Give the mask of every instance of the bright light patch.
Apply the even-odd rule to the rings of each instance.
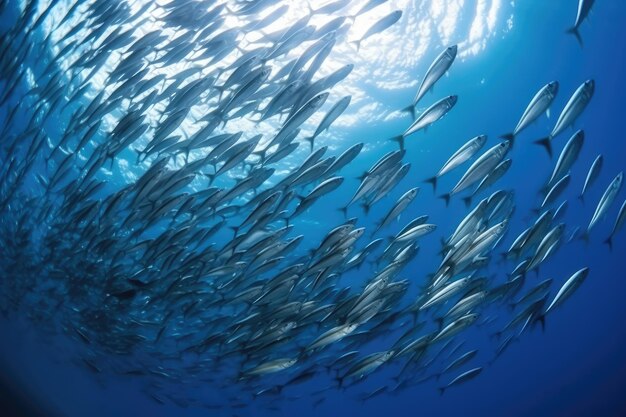
[[[432,59],[445,47],[456,43],[459,47],[457,62],[484,51],[489,40],[497,34],[499,20],[504,22],[502,32],[512,28],[512,16],[505,20],[501,18],[501,0],[480,0],[473,2],[462,0],[390,0],[354,18],[365,2],[359,1],[331,15],[313,15],[307,21],[308,9],[295,2],[278,2],[253,19],[267,23],[260,31],[254,28],[237,39],[243,51],[274,44],[266,39],[274,38],[300,20],[318,30],[339,17],[345,17],[337,29],[337,41],[331,53],[313,80],[326,76],[348,63],[356,65],[351,74],[334,88],[324,106],[302,126],[300,138],[311,135],[328,110],[344,95],[352,96],[351,105],[329,130],[320,135],[319,142],[337,144],[350,127],[387,121],[399,117],[396,106],[391,106],[382,92],[402,91],[409,102]],[[183,60],[168,66],[151,66],[146,79],[163,73],[169,77],[196,64],[203,69],[194,79],[217,73],[218,68],[228,67],[240,56],[238,52],[231,53],[211,65],[209,59],[193,63],[189,60],[201,55],[202,49],[197,49],[189,53]],[[229,121],[224,131],[232,133],[244,130],[243,140],[260,133],[264,135],[261,144],[269,142],[280,126],[278,117],[259,124],[245,118]],[[176,31],[163,25],[164,10],[155,3],[147,10],[140,26],[135,28],[134,36],[138,38],[157,30],[171,40],[184,34],[184,30]],[[186,120],[174,134],[187,138],[204,126],[199,120],[218,104],[215,96],[205,105],[195,105]],[[120,85],[108,80],[108,75],[124,57],[115,51],[108,58],[103,70],[96,72],[91,81],[96,91],[105,84],[108,94]],[[304,42],[284,55],[267,63],[275,74],[287,63],[301,55],[312,42]],[[399,21],[385,30],[363,39],[368,30],[383,18],[398,9],[404,13]],[[223,13],[224,25],[213,36],[233,28],[252,27],[249,19]],[[79,22],[80,12],[53,33],[51,39],[57,43]],[[44,30],[54,30],[71,5],[70,1],[63,1]],[[148,115],[151,125],[156,128],[163,106],[151,109]],[[128,2],[131,13],[137,13],[149,0],[138,0]],[[304,153],[308,153],[308,146],[300,146],[294,155],[284,160],[287,164],[291,158],[301,158]],[[112,129],[121,114],[117,113],[106,120],[108,128]],[[284,9],[284,5],[289,6],[284,13],[273,22],[265,20]],[[84,28],[74,38],[81,41],[90,31]],[[79,56],[68,57],[62,65],[68,68]],[[226,71],[220,75],[217,84],[222,84],[231,72]],[[132,145],[141,150],[149,140],[144,140]],[[352,42],[362,40],[358,53]],[[218,5],[213,2],[207,2],[208,11]],[[55,52],[59,51],[66,43],[55,45]],[[91,70],[84,70],[81,75],[86,78]],[[154,57],[161,57],[165,52],[155,52]],[[378,92],[375,97],[369,92],[370,88]],[[110,34],[110,30],[102,35],[101,40]],[[159,84],[160,92],[168,85]],[[131,28],[124,24],[122,31]],[[338,127],[344,134],[337,135]],[[124,105],[129,106],[128,100],[124,100]]]

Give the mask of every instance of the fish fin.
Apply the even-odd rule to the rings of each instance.
[[[584,244],[589,244],[590,239],[589,238],[589,233],[590,232],[586,231],[580,235],[580,239],[584,241],[586,243]]]
[[[424,182],[432,184],[433,187],[433,191],[436,192],[437,182],[438,178],[436,175],[425,180]]]
[[[358,52],[360,48],[360,45],[362,40],[358,40],[356,41],[351,41],[350,43],[355,45],[356,51]]]
[[[507,133],[503,134],[500,136],[501,138],[509,141],[509,143],[510,141],[512,146],[515,139],[515,135],[511,132],[512,133]]]
[[[583,41],[578,29],[578,27],[574,26],[566,31],[566,33],[571,34],[575,36],[582,49],[583,46]]]
[[[315,136],[309,136],[311,137],[306,137],[305,140],[309,142],[310,146],[310,152],[312,152],[314,147],[314,144]]]
[[[253,155],[255,155],[260,157],[261,165],[264,165],[265,162],[267,149],[264,149],[264,150],[253,152]]]
[[[203,174],[208,178],[209,182],[209,184],[210,186],[213,182],[215,178],[215,174],[205,174],[207,173]]]
[[[536,321],[539,321],[541,324],[542,332],[545,332],[545,313],[542,313],[544,314],[540,314],[537,318]]]
[[[440,395],[443,395],[445,391],[446,388],[445,387],[441,387],[439,388],[438,388]]]
[[[451,196],[450,193],[446,193],[446,194],[439,196],[439,198],[444,200],[446,204],[446,208],[449,204]]]
[[[364,203],[361,205],[364,210],[366,216],[368,215],[371,207],[371,205],[367,203]]]
[[[584,203],[584,198],[583,194],[580,194],[578,197],[578,198],[583,205]]]
[[[223,93],[224,95],[225,90],[224,86],[214,86],[215,89],[219,91],[218,101],[222,102]]]
[[[345,206],[338,209],[338,210],[342,212],[345,218],[347,218],[347,214],[348,206]]]
[[[444,319],[443,317],[439,317],[439,318],[434,319],[438,327],[438,330],[441,331],[443,329]]]
[[[362,182],[368,175],[368,172],[364,172],[363,174],[357,177],[358,180]]]
[[[410,113],[413,119],[415,119],[416,114],[415,111],[415,106],[412,104],[408,106],[402,109],[401,108],[401,112],[406,113]]]
[[[403,135],[399,135],[391,138],[389,139],[396,142],[398,142],[400,149],[400,150],[404,150],[404,137]]]
[[[552,154],[551,138],[550,137],[546,137],[535,141],[535,144],[542,146],[545,148],[551,159],[552,157],[553,152]]]
[[[469,208],[471,206],[472,200],[472,196],[469,196],[467,197],[462,198],[462,199],[465,204],[466,208]]]
[[[609,250],[612,251],[612,235],[608,237],[603,243],[607,244],[609,246]]]

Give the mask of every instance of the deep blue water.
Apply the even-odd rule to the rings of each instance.
[[[593,99],[574,127],[585,129],[584,147],[571,172],[572,182],[561,199],[570,201],[565,219],[569,232],[576,226],[587,227],[596,203],[612,179],[625,167],[626,147],[623,142],[626,51],[622,30],[626,17],[626,3],[615,1],[598,2],[582,26],[583,47],[563,31],[572,24],[576,11],[576,0],[518,1],[511,10],[515,22],[510,32],[496,38],[477,56],[458,61],[422,104],[452,93],[459,95],[458,104],[442,121],[407,139],[405,162],[411,162],[410,174],[365,217],[359,207],[350,207],[349,215],[361,217],[359,224],[366,227],[382,216],[400,195],[413,186],[422,187],[416,200],[388,232],[397,232],[408,220],[426,213],[438,227],[436,234],[422,240],[419,255],[400,274],[413,285],[407,297],[413,297],[420,284],[439,265],[439,238],[449,235],[468,210],[458,198],[447,207],[423,180],[436,172],[449,155],[470,137],[483,133],[489,136],[487,146],[494,145],[499,134],[511,131],[532,95],[547,82],[558,79],[560,88],[549,118],[543,117],[519,136],[510,155],[514,165],[496,187],[515,190],[516,211],[504,241],[495,251],[504,250],[533,219],[532,209],[542,203],[538,191],[551,172],[555,161],[531,141],[548,134],[569,97],[584,80],[595,79],[596,87]],[[622,190],[605,219],[592,231],[589,244],[577,239],[563,247],[539,269],[539,274],[529,273],[528,283],[551,277],[556,281],[551,294],[575,271],[587,265],[592,271],[580,289],[562,306],[547,317],[544,332],[539,325],[526,332],[492,365],[485,365],[498,342],[486,336],[491,332],[473,328],[456,339],[481,352],[476,362],[486,366],[478,378],[440,394],[437,389],[453,375],[431,380],[393,395],[383,394],[362,404],[356,398],[360,392],[373,390],[389,381],[390,369],[383,369],[355,388],[327,391],[325,402],[314,409],[307,395],[333,382],[322,376],[302,385],[287,388],[279,401],[282,411],[270,412],[252,402],[247,409],[235,410],[232,415],[251,416],[277,415],[444,416],[626,416],[626,400],[622,394],[626,381],[626,333],[622,318],[626,316],[624,262],[626,235],[617,233],[611,252],[602,242],[608,235],[625,195]],[[140,383],[130,378],[93,374],[67,359],[74,345],[56,336],[43,335],[20,315],[2,323],[1,357],[5,383],[51,415],[85,416],[134,415],[168,416],[231,415],[199,408],[182,409],[172,404],[158,405],[144,395]],[[397,147],[389,141],[360,156],[341,173],[346,179],[342,189],[319,203],[295,223],[302,234],[314,238],[344,220],[337,207],[349,199],[358,182],[355,178],[383,154]],[[409,124],[408,117],[370,124],[365,120],[347,130],[341,150],[359,141],[374,142],[401,133]],[[576,200],[590,165],[598,154],[605,156],[600,177],[585,197],[585,203]],[[389,106],[402,109],[415,93],[412,87],[389,94]],[[453,187],[460,174],[456,172],[439,179],[438,194]],[[421,75],[439,51],[431,50],[414,70]],[[557,156],[574,129],[569,129],[553,141]],[[491,263],[486,275],[503,274],[513,266]],[[509,317],[506,309],[494,309],[487,314],[496,316],[503,327]],[[383,350],[395,339],[379,339],[367,351]],[[347,276],[343,282],[358,283],[363,270]],[[216,397],[208,386],[206,396]],[[497,188],[492,187],[481,199]]]

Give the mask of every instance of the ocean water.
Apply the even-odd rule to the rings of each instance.
[[[346,38],[339,41],[318,76],[325,75],[345,64],[354,63],[354,72],[330,90],[328,102],[302,128],[311,132],[326,110],[342,96],[353,96],[348,110],[315,143],[315,147],[329,146],[329,154],[337,155],[359,141],[366,145],[360,155],[339,173],[345,180],[339,189],[317,201],[306,213],[293,220],[294,229],[290,236],[305,236],[294,256],[307,254],[333,228],[346,220],[340,211],[359,185],[358,177],[386,153],[398,148],[389,138],[403,132],[412,121],[399,110],[409,105],[429,64],[448,45],[459,44],[459,55],[445,77],[418,103],[418,112],[446,95],[458,95],[458,103],[442,120],[406,139],[403,162],[412,164],[407,176],[366,214],[356,203],[347,210],[367,232],[356,246],[362,249],[375,225],[406,190],[420,186],[419,194],[403,214],[376,237],[389,238],[415,217],[428,214],[437,231],[419,239],[419,254],[404,267],[396,279],[409,281],[407,293],[392,309],[399,310],[414,299],[440,264],[441,239],[448,237],[469,210],[456,195],[448,206],[438,196],[452,189],[469,163],[440,178],[436,192],[423,180],[434,175],[451,154],[470,138],[483,133],[489,137],[484,150],[498,143],[500,135],[512,130],[532,96],[546,83],[558,79],[559,89],[548,116],[544,115],[519,135],[511,152],[512,167],[504,177],[474,199],[474,205],[497,190],[514,190],[515,209],[503,239],[492,251],[490,264],[478,273],[500,283],[515,264],[498,260],[520,232],[534,222],[542,197],[539,191],[550,175],[561,149],[576,129],[585,129],[584,145],[570,172],[571,182],[556,204],[567,199],[566,238],[577,226],[585,230],[606,187],[625,166],[622,121],[626,56],[621,28],[626,20],[626,4],[616,1],[597,2],[580,28],[583,45],[565,31],[575,21],[577,1],[391,1],[357,18]],[[479,318],[494,317],[494,323],[469,328],[455,337],[451,346],[464,342],[457,354],[476,348],[479,353],[468,365],[437,378],[424,379],[455,358],[444,355],[429,369],[416,371],[416,385],[361,401],[360,396],[384,386],[392,387],[403,361],[391,361],[354,386],[338,388],[332,372],[321,371],[304,383],[284,387],[280,395],[254,397],[242,382],[224,377],[228,372],[202,368],[200,376],[188,371],[189,356],[177,361],[160,360],[159,351],[176,352],[177,343],[140,346],[131,354],[103,353],[94,337],[88,346],[64,326],[65,306],[74,306],[81,294],[69,293],[51,303],[44,286],[35,286],[15,304],[18,283],[29,283],[35,273],[45,284],[49,268],[28,267],[26,274],[9,255],[16,247],[25,254],[17,260],[38,265],[47,259],[37,252],[45,224],[23,245],[7,224],[17,224],[24,213],[60,196],[44,197],[35,174],[50,175],[42,152],[16,194],[2,210],[2,274],[1,372],[7,415],[127,416],[136,415],[165,416],[383,415],[410,416],[626,416],[623,388],[626,383],[626,334],[622,320],[626,313],[624,277],[626,238],[622,230],[614,236],[612,251],[605,243],[625,196],[622,189],[604,219],[592,230],[588,243],[577,237],[562,246],[535,271],[527,272],[525,290],[547,278],[553,278],[549,300],[575,271],[589,266],[589,276],[564,304],[546,316],[544,329],[540,324],[530,326],[491,364],[499,339],[494,336],[515,314],[505,302],[481,306]],[[10,167],[9,139],[31,129],[43,129],[53,147],[77,107],[104,89],[105,78],[98,72],[91,81],[92,89],[41,125],[28,125],[36,101],[35,78],[59,48],[43,48],[40,55],[28,53],[21,67],[27,74],[2,107],[3,128],[9,111],[22,101],[13,123],[6,128],[0,147],[2,174]],[[553,140],[554,157],[532,142],[549,134],[566,102],[579,85],[590,78],[596,82],[592,100],[574,124]],[[136,179],[146,169],[135,165],[136,153],[127,148],[117,156],[113,170],[106,163],[96,177],[104,182],[101,199]],[[359,52],[346,42],[363,34],[369,26],[396,8],[404,13],[393,27],[362,42]],[[344,273],[333,286],[359,292],[377,270],[375,263]],[[393,326],[357,348],[363,354],[388,350],[403,331]],[[171,379],[123,374],[138,362],[180,371]],[[260,132],[270,137],[278,125],[239,120],[227,123],[228,131]],[[582,202],[577,199],[591,163],[600,153],[604,159],[602,171]],[[278,175],[298,166],[309,154],[302,135],[299,150],[275,167]],[[440,393],[438,389],[466,369],[483,366],[480,376]],[[14,28],[21,2],[3,1],[2,29]],[[39,46],[54,24],[46,23],[13,50]],[[232,239],[232,231],[223,230],[212,239],[218,248]],[[268,375],[258,385],[268,387],[284,382],[280,375]],[[71,85],[69,63],[63,61],[61,85]],[[337,356],[351,349],[340,343],[323,353]],[[103,128],[113,128],[117,115],[103,118]],[[83,358],[93,358],[102,370],[96,374]],[[323,355],[293,368],[318,366]],[[292,2],[289,9],[305,12],[304,2]],[[194,125],[189,121],[180,128],[186,136]],[[190,186],[199,189],[208,185],[199,179]],[[226,187],[233,185],[220,177],[215,184]],[[75,284],[89,293],[90,282]],[[113,332],[92,327],[89,334]],[[201,325],[182,322],[181,330]],[[148,395],[157,391],[164,405]],[[200,106],[193,111],[203,116],[207,110]],[[61,1],[57,7],[67,10],[69,2]],[[176,328],[164,337],[175,339]],[[56,12],[49,18],[56,23],[60,20]],[[73,269],[74,279],[84,271]]]

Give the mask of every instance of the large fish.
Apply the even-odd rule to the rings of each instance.
[[[510,147],[510,141],[504,141],[494,146],[481,155],[467,170],[450,192],[443,195],[439,198],[443,198],[448,206],[451,196],[464,190],[487,176],[502,160],[507,153]]]
[[[435,176],[429,178],[425,181],[433,185],[433,190],[436,191],[437,181],[438,178],[470,159],[483,147],[487,139],[487,135],[479,135],[469,140],[451,156],[441,168]]]
[[[439,54],[431,64],[421,82],[415,97],[413,100],[412,105],[407,108],[412,113],[415,119],[415,108],[423,96],[432,89],[434,85],[450,68],[456,57],[458,48],[456,44],[448,47]]]
[[[559,85],[558,81],[552,81],[541,88],[530,101],[514,130],[510,133],[501,136],[509,141],[513,141],[517,135],[540,117],[544,112],[548,112],[551,105],[558,92]]]
[[[420,115],[402,135],[396,136],[390,139],[399,143],[400,149],[404,149],[404,141],[407,136],[416,132],[422,129],[427,129],[430,125],[444,117],[455,105],[457,101],[457,96],[452,95],[444,98],[433,104]]]
[[[552,139],[561,133],[568,127],[572,125],[584,110],[589,103],[594,94],[595,86],[594,80],[587,80],[577,88],[577,89],[570,98],[559,116],[555,125],[548,137],[537,140],[536,143],[544,147],[550,156],[552,155],[552,148],[551,143]]]

